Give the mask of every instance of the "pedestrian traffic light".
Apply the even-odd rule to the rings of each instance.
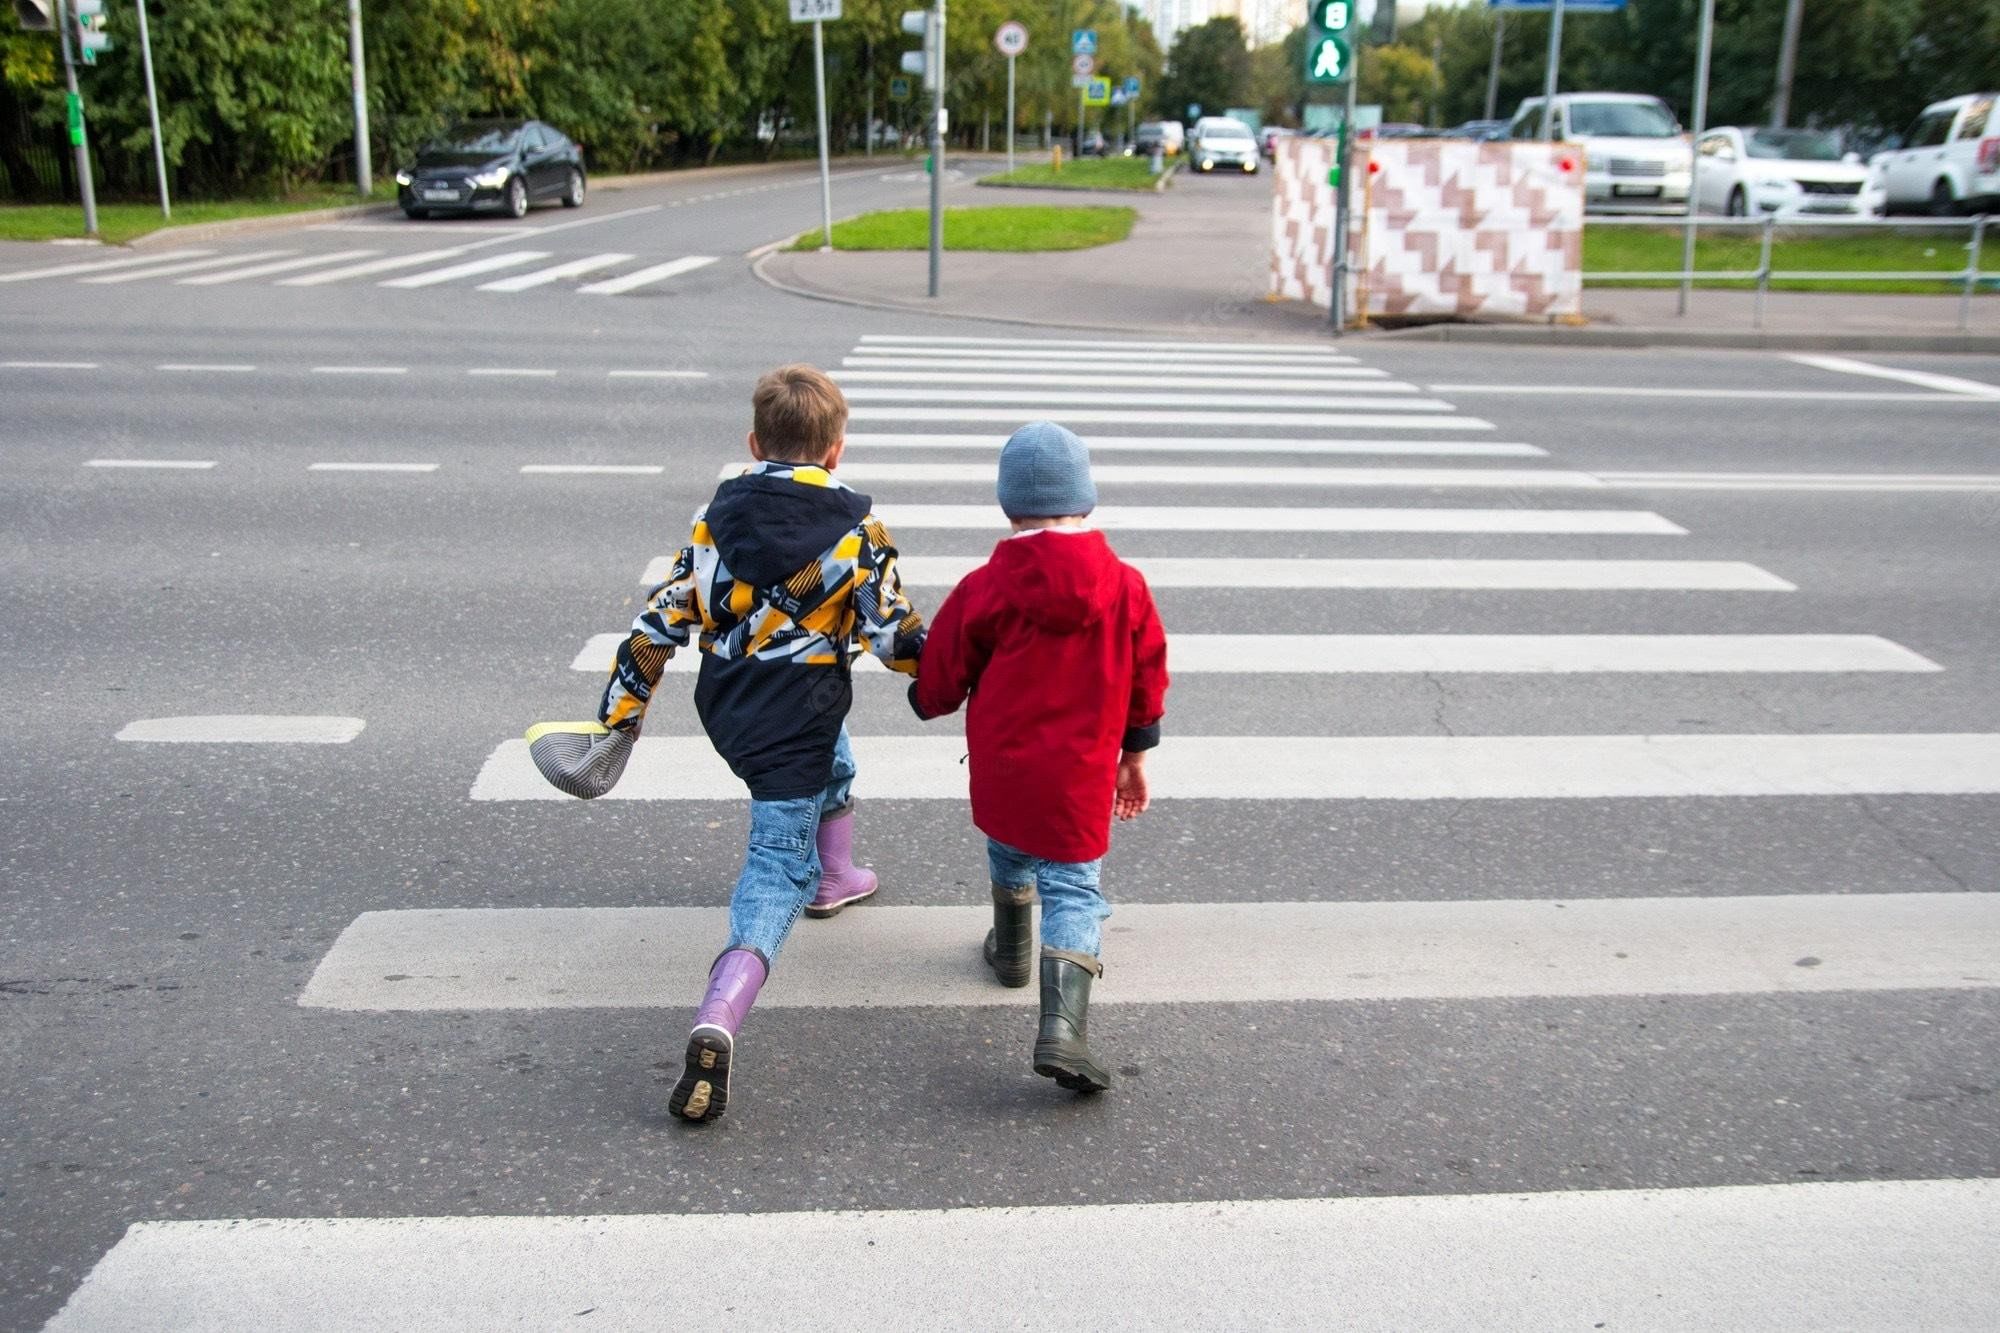
[[[1311,0],[1306,49],[1306,79],[1312,83],[1345,84],[1351,80],[1352,74],[1355,14],[1352,0]]]
[[[55,27],[51,0],[14,0],[13,6],[20,28],[33,31],[50,31]]]
[[[71,0],[79,54],[84,64],[94,65],[100,52],[109,50],[113,44],[109,35],[105,30],[106,22],[104,12],[105,0]]]
[[[901,54],[900,67],[904,73],[921,76],[925,90],[936,90],[936,71],[938,63],[934,50],[933,12],[928,10],[904,11],[901,17],[901,28],[904,33],[919,36],[923,39],[923,48],[918,51],[907,51]]]

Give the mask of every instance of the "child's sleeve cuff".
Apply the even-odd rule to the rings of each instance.
[[[1161,739],[1161,724],[1157,722],[1141,727],[1129,727],[1124,734],[1121,747],[1123,751],[1130,753],[1145,751],[1158,746]]]

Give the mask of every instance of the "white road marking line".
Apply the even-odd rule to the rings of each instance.
[[[1251,454],[1439,456],[1444,457],[1547,457],[1545,450],[1532,444],[1413,440],[1403,441],[1322,439],[1295,437],[1260,437],[1104,435],[1093,432],[1087,443],[1093,454],[1128,452],[1191,453],[1210,455]],[[898,433],[849,432],[846,437],[850,448],[977,448],[996,453],[1006,442],[1007,431],[972,434],[922,431]]]
[[[586,285],[577,289],[581,294],[618,295],[688,272],[702,268],[716,262],[715,257],[693,255],[682,257],[614,278]]]
[[[87,460],[83,466],[101,469],[208,470],[218,466],[214,460],[136,459],[98,458]]]
[[[317,462],[309,465],[308,471],[327,472],[431,473],[437,471],[440,465],[435,463],[357,462]]]
[[[1845,492],[1971,492],[1978,493],[2000,491],[2000,474],[1865,474],[1646,472],[1601,472],[1596,474],[1609,486],[1645,489]]]
[[[647,214],[661,210],[663,206],[658,204],[633,207],[608,213],[594,213],[588,216],[570,221],[522,229],[524,234],[538,236]]]
[[[1941,392],[1990,399],[2000,399],[2000,385],[1928,372],[1891,368],[1844,357],[1794,353],[1787,357],[1796,363],[1837,373],[1883,378],[1898,381]]]
[[[1297,390],[1303,388],[1326,388],[1348,393],[1417,394],[1416,386],[1402,381],[1361,379],[1326,385],[1302,384],[1299,379],[1231,374],[1208,376],[1183,374],[1145,375],[1135,374],[1021,373],[949,371],[945,372],[839,369],[831,377],[844,386],[866,382],[968,385],[1002,385],[1177,389]]]
[[[1702,591],[1791,592],[1796,586],[1754,565],[1732,561],[1672,560],[1303,558],[1139,557],[1128,558],[1154,588],[1216,588],[1217,570],[1226,562],[1231,589],[1344,590],[1412,589],[1502,591]],[[983,562],[983,557],[904,556],[898,560],[898,571],[906,586],[950,588]],[[650,560],[639,583],[649,588],[670,576],[673,556]]]
[[[1939,892],[1604,899],[1370,902],[1117,903],[1102,1002],[1116,1005],[1800,993],[2000,987],[2000,895]],[[303,1007],[372,1012],[695,1007],[718,940],[728,937],[727,907],[370,910],[343,929],[299,997]],[[977,943],[993,919],[990,908],[873,906],[835,927],[796,930],[788,943],[786,985],[769,989],[759,1005],[821,1009],[1022,1005],[1022,995],[994,985],[978,961]],[[1818,967],[1796,966],[1804,954],[1822,959]]]
[[[1157,350],[1075,352],[1052,346],[1029,349],[977,348],[928,348],[912,346],[863,346],[856,347],[851,355],[862,358],[892,358],[914,364],[966,364],[997,367],[1019,363],[1055,360],[1064,367],[1154,368],[1164,366],[1216,364],[1234,367],[1267,365],[1306,370],[1359,366],[1358,358],[1341,355],[1226,352],[1204,352],[1179,360],[1170,360]]]
[[[32,361],[14,360],[12,361],[0,361],[0,368],[21,369],[95,370],[100,368],[97,362],[55,361]]]
[[[461,256],[472,247],[460,246],[399,255],[280,280],[276,285],[291,287],[317,286],[433,263]]]
[[[141,743],[218,743],[343,744],[352,741],[366,727],[363,718],[334,716],[235,715],[169,717],[134,720],[115,735],[117,741]]]
[[[1330,358],[1339,354],[1325,347],[1310,344],[1271,342],[1104,340],[1049,338],[1007,338],[929,335],[865,334],[860,337],[860,343],[882,345],[1011,347],[1035,349],[1064,347],[1112,350],[1184,352],[1278,352],[1304,357]]]
[[[371,249],[353,249],[305,256],[179,279],[177,285],[218,285],[328,264],[360,259],[381,253]]]
[[[510,293],[531,289],[566,278],[593,272],[625,262],[633,258],[631,254],[613,252],[601,254],[567,262],[529,273],[498,280],[480,285],[477,290]]]
[[[559,373],[556,369],[542,368],[525,368],[486,367],[467,369],[467,375],[477,377],[506,377],[549,378],[556,377]]]
[[[136,257],[68,263],[42,268],[12,271],[0,274],[0,284],[48,278],[56,278],[143,266],[154,266],[168,261],[212,255],[213,249],[190,249],[171,250]]]
[[[1187,465],[1097,464],[1091,472],[1098,485],[1195,485],[1213,487],[1281,486],[1295,488],[1396,487],[1536,489],[1602,489],[1606,484],[1594,474],[1579,471],[1502,468],[1297,467],[1230,465],[1210,467]],[[887,483],[960,483],[993,485],[997,477],[997,463],[877,463],[844,463],[839,471],[845,480]],[[719,474],[724,479],[741,474],[743,465],[726,464]]]
[[[658,475],[664,472],[664,465],[601,465],[568,464],[564,465],[526,465],[519,468],[522,475]]]
[[[311,367],[311,373],[319,375],[348,376],[400,376],[408,373],[408,367],[328,365]]]
[[[1980,1329],[1993,1325],[2000,1180],[1950,1179],[1440,1195],[846,1211],[528,1216],[257,1218],[138,1222],[127,1230],[46,1326],[53,1333],[129,1328],[197,1328],[223,1333],[410,1327],[461,1330],[564,1327],[587,1311],[595,1325],[624,1330],[659,1326],[661,1312],[685,1306],[690,1255],[714,1290],[756,1292],[757,1323],[770,1328],[903,1329],[983,1321],[1035,1328],[1073,1323],[1079,1290],[1120,1329],[1341,1327],[1363,1333],[1420,1328],[1554,1329],[1577,1325],[1580,1311],[1613,1329]],[[838,936],[875,909],[794,936]],[[1097,993],[1115,1003],[1123,962]],[[1008,1263],[969,1263],[965,1257],[1005,1254]],[[1066,1274],[1065,1281],[1023,1281],[1036,1274]]]
[[[1107,363],[1094,358],[1023,359],[850,356],[842,358],[842,367],[851,370],[898,370],[940,373],[956,370],[1020,372],[1044,371],[1106,375],[1141,374],[1284,377],[1294,385],[1388,379],[1388,371],[1358,366],[1295,365],[1282,363],[1163,363],[1156,353],[1145,358]]]
[[[633,369],[615,369],[607,371],[607,379],[708,379],[708,372],[697,370],[655,370]]]
[[[428,287],[483,273],[549,258],[549,252],[526,250],[490,255],[426,272],[384,281],[376,285],[384,288],[413,289]]]
[[[1432,431],[1490,431],[1496,427],[1487,420],[1451,414],[1419,415],[1414,409],[1421,406],[1403,402],[1395,406],[1412,410],[1411,415],[1348,412],[1319,414],[1235,410],[1227,411],[1189,411],[1071,408],[1053,409],[1049,415],[1066,425],[1109,424],[1246,427],[1271,427],[1293,429],[1410,429]],[[862,403],[851,408],[850,421],[895,422],[999,422],[1017,426],[1035,418],[1033,413],[1015,408],[951,407],[886,407]]]
[[[1381,412],[1449,411],[1451,405],[1439,399],[1387,399],[1368,391],[1372,386],[1351,386],[1355,394],[1199,393],[1037,390],[956,390],[857,386],[843,390],[850,403],[931,403],[1019,404],[1029,409],[1028,416],[1058,417],[1070,406],[1110,407],[1255,408],[1339,409],[1358,408]]]
[[[178,373],[251,373],[258,369],[257,365],[244,363],[162,363],[155,367],[156,371]]]
[[[2000,400],[1955,393],[1937,393],[1782,390],[1698,387],[1438,383],[1426,386],[1428,392],[1439,394],[1586,397],[1655,398],[1695,400],[1854,403],[1884,403],[1922,405],[1983,403]]]
[[[1690,635],[1310,635],[1218,635],[1178,634],[1169,636],[1169,670],[1177,677],[1188,674],[1660,674],[1938,672],[1944,668],[1911,650],[1877,636],[1792,634]],[[571,662],[572,670],[606,674],[625,633],[594,634]],[[691,673],[698,669],[700,653],[684,650],[668,660],[668,670]],[[889,677],[877,658],[865,654],[855,660],[857,669]]]
[[[1523,535],[1686,535],[1685,529],[1655,513],[1623,510],[1331,507],[1102,506],[1091,514],[1091,526],[1108,531],[1127,530],[1229,533],[1246,531],[1352,533],[1485,533]],[[996,505],[963,505],[877,503],[875,513],[892,531],[944,529],[1004,533],[1008,525]]]
[[[80,278],[78,282],[95,285],[106,285],[147,280],[290,255],[296,252],[289,249],[277,249],[180,262],[144,269],[134,269]]]
[[[1147,773],[1154,799],[1345,800],[1540,800],[2000,793],[2000,734],[1874,734],[1459,736],[1170,736],[1152,754]],[[968,780],[962,735],[856,737],[857,797],[963,801]],[[601,800],[741,800],[744,788],[703,737],[642,737],[618,786]],[[570,800],[536,771],[523,739],[496,746],[471,789],[474,800]]]

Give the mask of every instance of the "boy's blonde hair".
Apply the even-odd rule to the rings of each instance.
[[[808,364],[791,364],[774,369],[759,379],[753,394],[753,428],[764,457],[776,461],[809,464],[821,464],[844,434],[849,409],[842,391],[825,373]]]

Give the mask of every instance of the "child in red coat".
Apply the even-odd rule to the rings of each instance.
[[[1033,905],[1041,901],[1041,1020],[1033,1056],[1034,1071],[1073,1091],[1101,1092],[1111,1081],[1087,1047],[1087,1012],[1092,980],[1101,975],[1100,924],[1111,913],[1098,885],[1113,818],[1132,819],[1148,807],[1145,753],[1158,744],[1167,684],[1165,635],[1143,576],[1117,558],[1103,534],[1083,525],[1097,501],[1086,448],[1077,436],[1059,425],[1040,421],[1023,427],[1006,442],[999,463],[998,499],[1015,532],[949,594],[931,627],[911,701],[921,717],[945,716],[970,699],[967,725],[973,822],[988,836],[994,919],[983,954],[1003,985],[1021,987],[1029,981],[1034,940]]]

